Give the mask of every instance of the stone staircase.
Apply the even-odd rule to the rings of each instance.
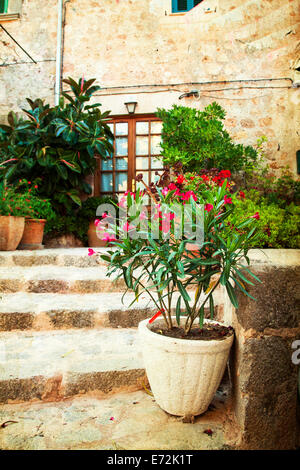
[[[137,328],[139,321],[152,315],[155,311],[150,306],[146,294],[140,296],[139,301],[129,308],[134,294],[127,293],[124,306],[121,300],[124,290],[124,281],[114,281],[106,276],[106,266],[98,256],[88,257],[86,247],[75,249],[47,249],[39,251],[1,252],[0,260],[0,403],[20,402],[33,400],[54,401],[80,394],[93,391],[104,393],[141,389],[146,379],[138,343]]]

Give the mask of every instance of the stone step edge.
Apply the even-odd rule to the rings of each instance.
[[[88,253],[89,247],[85,248],[71,248],[65,249],[61,248],[55,249],[46,249],[38,251],[33,251],[27,250],[0,252],[0,267],[26,267],[46,265],[72,267],[70,266],[83,267],[95,267],[101,265],[105,266],[107,263],[100,258],[100,256],[93,255],[89,257]],[[108,248],[92,248],[100,254],[104,254],[107,252]],[[113,247],[108,249],[113,250]]]
[[[9,380],[0,380],[0,403],[3,404],[28,402],[33,401],[54,402],[63,400],[72,397],[85,394],[89,392],[99,392],[104,395],[114,394],[126,391],[133,391],[143,389],[148,383],[147,377],[144,369],[128,369],[130,370],[108,371],[81,373],[70,373],[58,374],[51,377],[35,376],[21,379],[16,378]]]
[[[35,303],[24,305],[22,311],[22,301],[25,304],[22,294],[6,294],[0,303],[0,332],[32,330],[37,331],[43,331],[64,329],[97,328],[133,328],[137,327],[140,321],[151,317],[158,309],[147,301],[149,299],[143,299],[129,307],[122,304],[120,298],[116,302],[116,296],[108,294],[97,294],[93,297],[88,294],[80,297],[81,302],[86,296],[86,305],[75,301],[79,298],[71,295],[57,294],[28,294],[30,300],[37,298]],[[221,294],[215,301],[215,305],[217,317],[223,312],[223,304]],[[129,305],[133,299],[133,295],[125,301]],[[110,301],[117,303],[113,306],[108,306]],[[66,306],[66,300],[74,306]],[[62,297],[62,303],[59,302],[59,296]],[[55,295],[52,304],[51,297]],[[46,297],[48,305],[44,303]],[[172,311],[175,312],[175,303]],[[99,303],[99,306],[94,304]]]

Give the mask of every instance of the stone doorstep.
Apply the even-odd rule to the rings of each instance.
[[[213,401],[213,409],[196,418],[194,423],[183,423],[182,419],[165,413],[157,404],[154,399],[143,391],[137,391],[129,392],[125,390],[121,393],[107,396],[95,392],[53,403],[46,403],[39,401],[34,403],[8,404],[0,406],[0,424],[9,420],[14,421],[1,430],[0,437],[0,449],[5,450],[73,450],[77,449],[94,450],[171,450],[213,450],[231,448],[234,443],[228,441],[226,427],[230,419],[230,413],[227,409],[226,404],[216,396]],[[214,433],[210,436],[204,432],[210,428]]]
[[[141,388],[143,379],[145,374],[136,330],[124,329],[95,330],[75,330],[48,332],[35,332],[1,333],[0,338],[0,403],[7,403],[13,401],[28,401],[36,399],[47,401],[51,401],[95,390],[105,393],[109,393],[124,387],[130,387]]]
[[[87,294],[38,294],[18,292],[14,294],[3,294],[0,304],[0,331],[29,330],[53,330],[71,328],[104,328],[108,327],[117,328],[137,327],[140,321],[153,315],[157,311],[156,307],[149,303],[148,295],[144,294],[140,296],[139,300],[129,307],[130,303],[134,300],[134,293],[127,293],[124,299],[125,306],[122,302],[123,293],[119,292],[113,293]],[[220,290],[215,293],[215,303],[218,314],[223,305],[222,291]],[[173,312],[175,310],[178,294],[174,296]]]

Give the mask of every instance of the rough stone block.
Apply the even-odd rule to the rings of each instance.
[[[239,305],[236,313],[239,322],[244,329],[254,329],[261,332],[267,327],[276,329],[285,328],[294,328],[300,325],[300,267],[296,267],[280,268],[271,266],[266,269],[257,267],[251,270],[261,279],[262,285],[254,281],[255,286],[251,286],[248,290],[251,295],[256,298],[256,302],[251,300],[237,289]]]

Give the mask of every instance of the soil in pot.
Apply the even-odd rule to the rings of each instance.
[[[185,339],[190,340],[221,340],[225,337],[231,336],[233,333],[233,328],[222,325],[216,324],[211,324],[205,325],[201,328],[194,326],[188,334],[186,334],[183,328],[175,326],[171,329],[169,329],[166,327],[158,326],[154,325],[150,328],[152,332],[165,336],[175,338]]]
[[[25,224],[23,236],[20,244],[19,249],[27,249],[31,250],[42,249],[43,247],[42,243],[43,239],[44,232],[44,228],[46,221],[45,219],[25,219]]]

